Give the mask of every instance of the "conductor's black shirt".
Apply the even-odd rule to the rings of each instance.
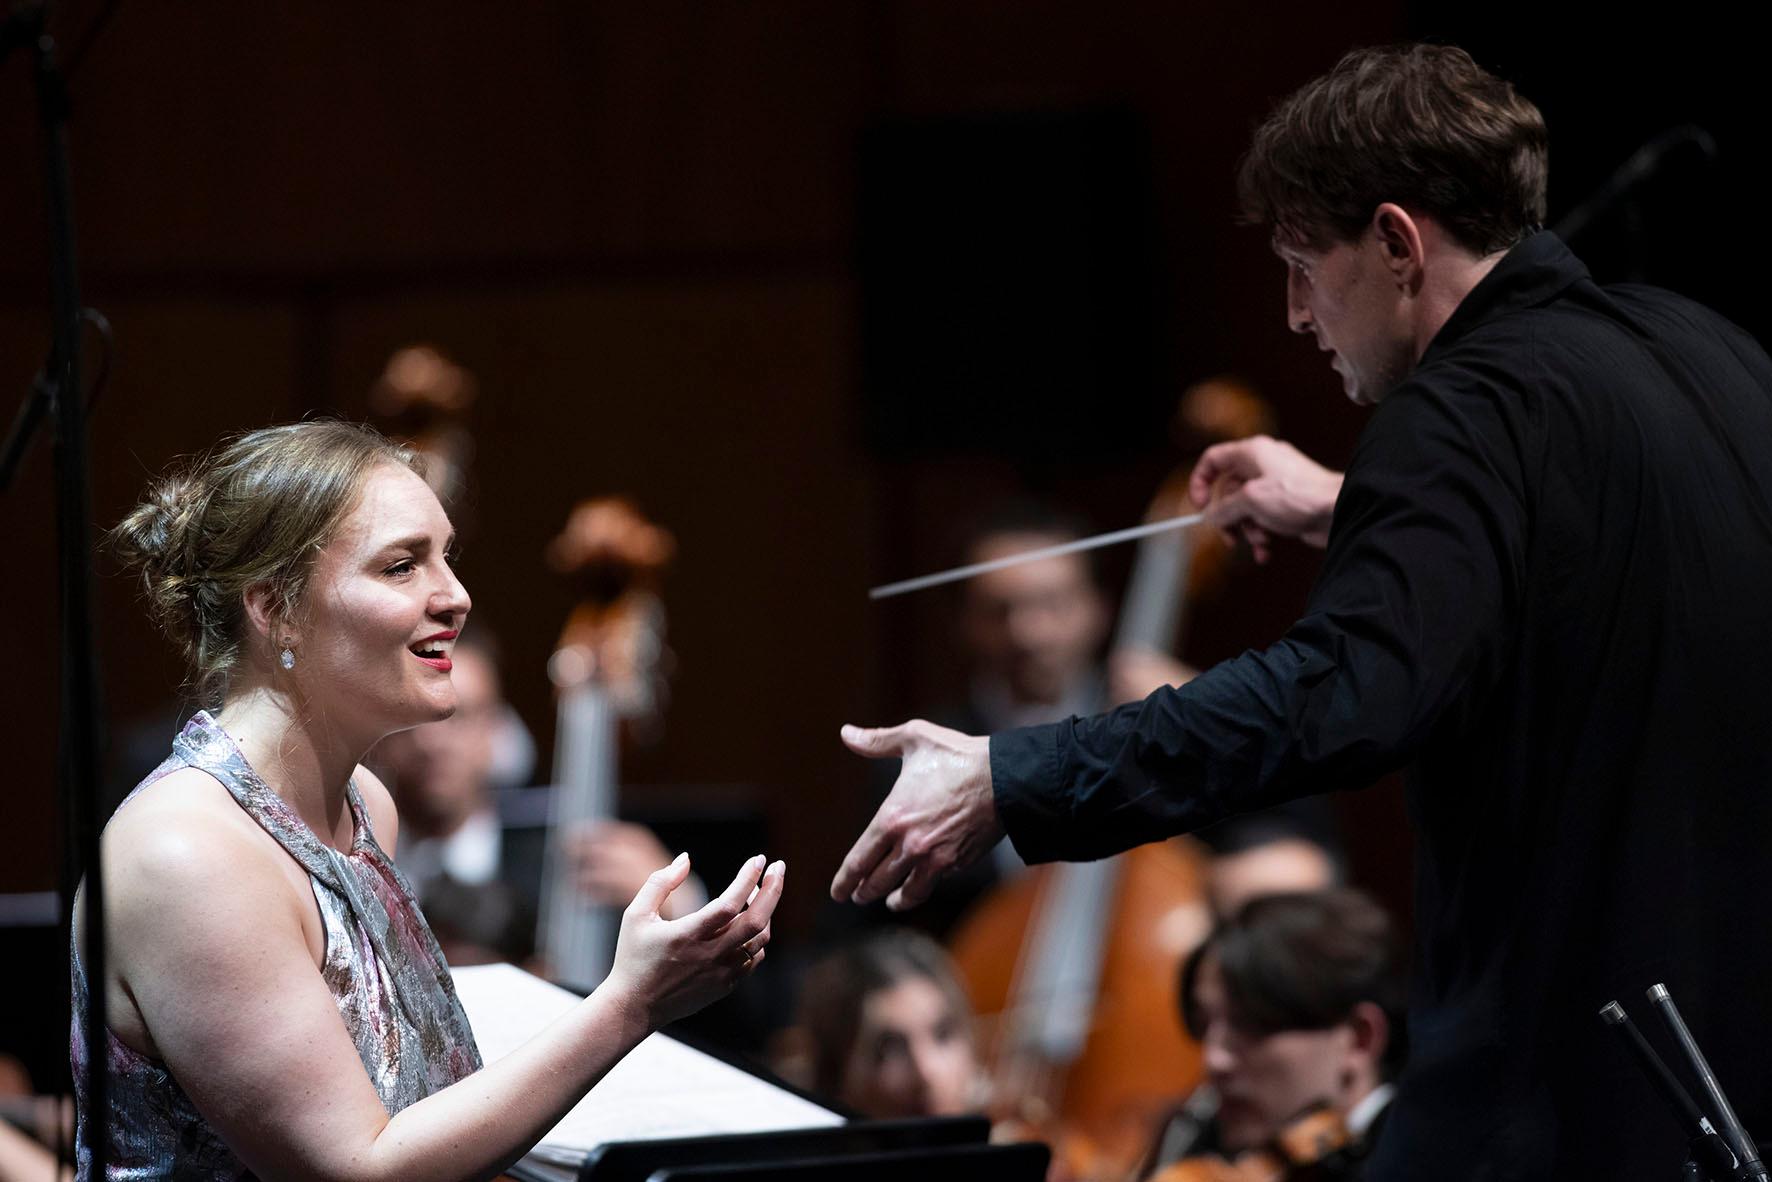
[[[1684,1136],[1596,1012],[1616,997],[1654,1034],[1643,990],[1667,982],[1744,1121],[1772,1136],[1772,893],[1765,884],[1772,799],[1772,362],[1745,333],[1691,301],[1648,287],[1600,287],[1554,235],[1539,232],[1509,252],[1459,305],[1413,371],[1374,411],[1345,475],[1320,576],[1303,616],[1280,641],[1108,715],[998,734],[990,743],[994,791],[1008,834],[1026,860],[1089,859],[1297,795],[1363,786],[1405,764],[1417,849],[1417,946],[1410,1014],[1411,1059],[1372,1178],[1674,1178],[1684,1157]]]

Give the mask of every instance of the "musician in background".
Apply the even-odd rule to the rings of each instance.
[[[521,888],[504,849],[504,831],[494,799],[496,789],[527,781],[534,762],[533,740],[504,699],[491,636],[477,625],[457,639],[451,675],[459,702],[452,717],[387,736],[372,752],[370,765],[390,788],[403,823],[396,862],[411,883],[450,963],[529,962],[534,950],[535,902]]]
[[[882,929],[830,952],[809,969],[804,979],[796,1026],[799,1042],[789,1070],[816,1091],[867,1117],[886,1118],[955,1115],[983,1109],[984,1078],[977,1054],[971,1007],[946,951],[924,934],[907,929]]]
[[[56,1182],[73,1177],[69,1167],[58,1165],[54,1154],[39,1141],[0,1120],[0,1182]]]
[[[1100,709],[1129,689],[1123,684],[1110,689],[1108,672],[1099,659],[1113,614],[1088,553],[1050,558],[980,575],[963,586],[958,630],[970,663],[966,702],[954,715],[966,715],[987,726],[1027,725]],[[1033,500],[1017,500],[1000,506],[978,524],[965,549],[964,562],[984,562],[1073,540],[1089,532],[1081,518]],[[1186,680],[1192,673],[1178,661],[1149,653],[1153,660],[1139,669],[1155,683]]]
[[[1323,797],[1314,797],[1229,819],[1194,835],[1210,848],[1212,855],[1206,870],[1206,888],[1211,911],[1220,919],[1236,914],[1249,902],[1264,895],[1326,889],[1343,883],[1342,862],[1334,816]]]
[[[1181,1019],[1202,1047],[1209,1091],[1189,1103],[1168,1126],[1159,1147],[1157,1165],[1201,1153],[1236,1154],[1269,1146],[1294,1122],[1319,1110],[1334,1114],[1346,1128],[1349,1146],[1323,1165],[1327,1177],[1358,1177],[1358,1164],[1375,1146],[1407,1047],[1403,1021],[1404,987],[1390,919],[1376,903],[1359,892],[1345,888],[1319,892],[1266,895],[1245,905],[1185,960],[1180,977]]]
[[[451,674],[459,705],[451,718],[392,734],[377,745],[370,762],[392,791],[403,823],[397,863],[412,884],[450,963],[527,962],[535,955],[536,868],[517,864],[508,850],[496,800],[497,790],[528,783],[536,755],[531,734],[503,696],[496,640],[478,623],[456,640]],[[670,863],[671,857],[650,831],[639,825],[613,822],[573,834],[572,843],[581,889],[598,904],[626,903],[650,874]],[[706,903],[705,889],[694,875],[667,900],[661,914],[674,919]]]
[[[1175,657],[1143,649],[1105,650],[1114,613],[1089,553],[1051,557],[980,575],[963,584],[957,631],[971,667],[964,701],[931,716],[943,725],[976,734],[1088,715],[1141,699],[1160,686],[1186,683],[1196,672]],[[1207,870],[1208,893],[1216,914],[1226,914],[1257,893],[1320,889],[1341,881],[1339,846],[1332,813],[1324,800],[1312,799],[1230,821],[1197,834],[1215,854]],[[1076,515],[1035,499],[1021,498],[1002,503],[978,522],[961,559],[974,564],[1071,541],[1090,533],[1089,524]],[[992,854],[942,881],[927,905],[889,919],[945,938],[968,907],[1003,877],[1023,867],[1006,840]],[[881,797],[890,786],[898,765],[883,760],[876,773]],[[886,922],[885,909],[874,907],[875,922]]]
[[[68,1097],[37,1093],[25,1063],[11,1054],[0,1053],[0,1182],[55,1182],[73,1177],[70,1163],[58,1163],[55,1148],[72,1149],[72,1100]]]

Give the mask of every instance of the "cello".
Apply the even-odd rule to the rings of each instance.
[[[1196,842],[1182,839],[1150,844],[1101,861],[1040,867],[996,889],[966,916],[951,942],[956,963],[985,1025],[985,1045],[999,1127],[1010,1136],[1036,1136],[1054,1144],[1053,1177],[1110,1181],[1134,1177],[1164,1109],[1201,1079],[1199,1051],[1178,1020],[1175,966],[1209,932],[1204,853]],[[1227,551],[1216,533],[1160,534],[1141,541],[1114,641],[1116,652],[1171,652],[1180,638],[1185,605],[1211,588],[1222,571]],[[1181,397],[1174,434],[1189,450],[1265,429],[1266,405],[1239,384],[1221,379],[1193,386]],[[1165,482],[1147,516],[1151,521],[1184,512],[1189,465]]]

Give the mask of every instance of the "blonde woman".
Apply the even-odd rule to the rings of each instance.
[[[216,709],[195,715],[166,760],[117,810],[102,841],[110,948],[104,981],[89,981],[74,958],[77,1013],[92,988],[107,991],[112,1085],[104,1125],[110,1178],[440,1179],[489,1177],[517,1158],[646,1033],[721,996],[762,959],[785,870],[755,857],[721,896],[683,919],[663,920],[659,909],[690,872],[686,856],[651,876],[625,913],[612,973],[592,995],[512,1056],[483,1068],[440,952],[392,858],[399,822],[387,792],[360,760],[384,734],[448,717],[455,707],[449,655],[472,604],[451,566],[452,526],[411,453],[367,430],[336,422],[309,422],[246,434],[161,482],[112,534],[113,546],[141,575],[157,624],[183,648],[197,686]],[[77,1138],[82,1178],[99,1123],[82,1101]]]

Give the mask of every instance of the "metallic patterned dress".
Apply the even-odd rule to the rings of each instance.
[[[180,768],[194,767],[209,773],[308,873],[325,929],[324,978],[368,1075],[390,1114],[476,1071],[482,1062],[441,952],[401,874],[377,844],[356,786],[348,788],[356,835],[348,853],[326,846],[252,770],[237,747],[206,712],[197,714],[174,741],[172,755],[135,791]],[[241,1179],[253,1177],[197,1109],[165,1065],[133,1050],[107,1031],[110,1076],[107,1179]],[[89,1180],[92,1120],[84,1090],[85,1044],[78,1019],[87,1008],[88,986],[76,947],[72,961],[75,1019],[71,1042],[78,1106],[77,1179]]]

